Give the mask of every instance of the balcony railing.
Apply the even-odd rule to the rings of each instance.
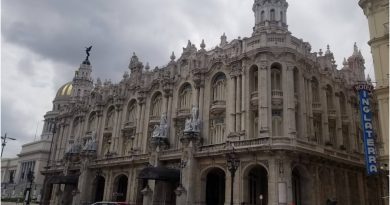
[[[258,104],[258,91],[255,91],[251,93],[251,96],[250,101],[252,105],[257,106]]]
[[[212,113],[218,113],[223,112],[226,108],[226,101],[213,101],[211,105],[210,109]]]
[[[312,105],[313,110],[321,110],[321,103],[319,102],[313,102]]]

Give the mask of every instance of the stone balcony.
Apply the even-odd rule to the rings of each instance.
[[[313,111],[321,111],[321,103],[319,102],[314,102],[313,101],[312,106]]]
[[[331,118],[336,118],[336,110],[333,108],[329,108],[328,111],[328,117]]]
[[[250,101],[251,105],[256,106],[258,105],[258,91],[255,91],[251,93],[251,96]]]
[[[283,103],[283,91],[281,90],[272,90],[271,93],[272,101],[272,105],[282,105]]]
[[[220,113],[226,110],[226,101],[213,101],[210,107],[210,109],[211,113],[216,114]]]
[[[128,121],[124,123],[124,128],[127,129],[135,128],[136,126],[136,122]]]

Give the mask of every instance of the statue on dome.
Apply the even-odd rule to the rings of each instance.
[[[90,47],[86,47],[86,53],[87,55],[86,59],[87,61],[90,55],[89,51],[90,52],[92,48],[92,46],[88,46]]]

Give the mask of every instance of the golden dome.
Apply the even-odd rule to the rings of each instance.
[[[56,99],[59,98],[70,97],[72,93],[73,88],[72,83],[73,82],[69,82],[65,84],[58,89],[60,90],[58,90],[56,95]]]

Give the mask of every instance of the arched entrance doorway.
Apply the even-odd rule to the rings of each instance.
[[[93,186],[94,184],[94,202],[98,202],[103,201],[104,192],[105,184],[105,178],[102,176],[97,176],[94,181]]]
[[[222,169],[218,168],[214,168],[208,172],[206,179],[206,205],[223,205],[225,201],[225,173]]]
[[[291,178],[292,176],[292,184],[293,200],[295,205],[309,205],[313,204],[312,201],[311,195],[305,193],[309,193],[312,191],[311,184],[310,176],[304,168],[299,166],[297,166],[293,168]]]
[[[127,191],[128,180],[127,176],[126,176],[122,174],[122,175],[117,176],[115,180],[114,187],[113,197],[114,201],[121,202],[122,202],[126,201],[126,197]]]
[[[259,165],[254,165],[253,167],[249,168],[244,176],[244,188],[246,191],[244,192],[245,198],[245,204],[254,205],[266,205],[268,201],[268,186],[267,171],[263,166]]]

